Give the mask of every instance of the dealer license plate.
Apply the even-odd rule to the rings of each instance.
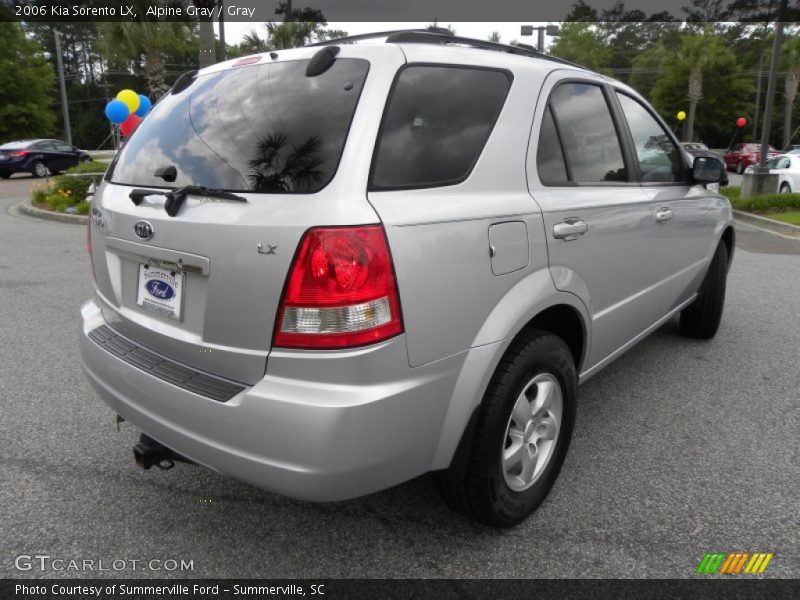
[[[177,271],[172,271],[151,265],[139,264],[137,304],[148,310],[172,319],[181,320],[181,315],[184,281],[185,276],[183,272]]]

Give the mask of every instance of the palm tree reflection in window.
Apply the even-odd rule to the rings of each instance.
[[[275,132],[261,139],[256,146],[256,156],[247,163],[250,170],[248,177],[253,191],[268,193],[286,193],[302,191],[313,191],[318,188],[317,184],[322,178],[323,172],[320,168],[324,162],[320,155],[320,140],[318,136],[311,136],[304,142],[299,145],[290,144],[288,137],[283,132]],[[293,146],[291,150],[286,146]]]

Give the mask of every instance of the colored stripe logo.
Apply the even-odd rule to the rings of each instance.
[[[706,553],[696,570],[697,574],[714,574],[718,573],[723,574],[763,574],[774,555],[773,553],[758,553],[736,552],[734,553]]]

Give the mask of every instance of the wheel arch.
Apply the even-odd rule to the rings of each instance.
[[[731,266],[735,249],[735,231],[732,225],[728,225],[722,234],[720,241],[726,245],[728,264],[728,269]]]
[[[552,291],[547,300],[528,306],[528,310],[518,315],[509,314],[501,301],[492,313],[503,313],[504,320],[509,326],[503,339],[489,343],[476,344],[468,352],[459,374],[441,432],[438,446],[430,470],[450,469],[451,476],[459,477],[466,467],[475,427],[477,411],[483,400],[488,384],[500,361],[514,341],[536,329],[547,331],[563,339],[569,348],[575,360],[576,372],[579,373],[586,356],[590,340],[590,319],[586,307],[578,297],[570,293],[557,291],[547,275]],[[481,339],[480,333],[476,341]]]

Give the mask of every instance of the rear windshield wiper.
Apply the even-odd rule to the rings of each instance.
[[[194,185],[188,185],[177,189],[166,192],[157,190],[135,189],[130,192],[129,196],[135,205],[139,206],[145,197],[151,195],[161,195],[167,198],[164,207],[168,215],[172,217],[176,216],[181,206],[189,194],[223,199],[242,202],[248,202],[245,197],[223,190]]]

